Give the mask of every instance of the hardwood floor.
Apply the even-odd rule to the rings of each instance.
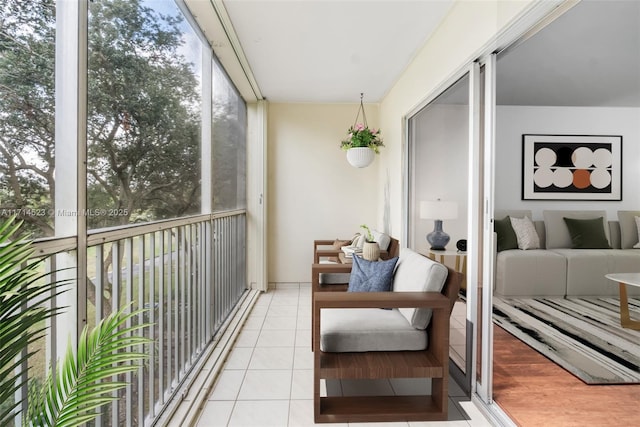
[[[494,324],[494,399],[517,424],[524,427],[537,426],[640,426],[640,384],[624,385],[588,385],[505,331]]]

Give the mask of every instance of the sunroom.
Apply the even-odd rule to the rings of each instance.
[[[97,416],[89,425],[312,425],[311,397],[294,398],[294,389],[308,383],[294,367],[307,362],[311,349],[294,343],[308,340],[308,328],[275,327],[261,337],[255,318],[266,319],[270,301],[294,301],[296,315],[278,306],[284,322],[310,322],[310,291],[313,239],[350,238],[364,224],[398,239],[401,245],[435,258],[424,237],[440,219],[451,236],[443,262],[465,273],[465,289],[451,319],[450,388],[460,395],[451,398],[449,423],[458,425],[512,425],[512,419],[493,399],[493,354],[494,210],[505,201],[506,185],[494,180],[512,173],[495,149],[505,149],[496,127],[496,87],[509,79],[500,77],[500,53],[511,52],[581,2],[565,1],[436,1],[52,0],[9,0],[0,14],[0,218],[21,224],[14,237],[25,238],[34,252],[19,265],[33,269],[37,285],[60,284],[21,306],[26,311],[42,302],[57,314],[30,325],[45,331],[25,347],[7,372],[20,372],[0,407],[0,420],[15,426],[26,424],[37,391],[47,384],[49,371],[59,369],[68,347],[77,351],[81,333],[122,309],[123,327],[146,341],[128,341],[127,352],[141,354],[135,369],[112,373],[103,383],[123,382],[123,387],[108,393],[114,399],[92,410]],[[237,378],[235,402],[219,406],[212,394],[225,377],[225,363],[247,356],[239,342],[291,339],[288,398],[276,397],[284,418],[259,418],[260,408],[240,399],[242,383],[258,385],[260,376]],[[384,144],[369,167],[352,168],[339,145],[354,126],[363,124],[380,131]],[[439,219],[420,209],[435,201],[449,202],[454,211]],[[639,154],[637,143],[626,145],[623,171],[630,171]],[[625,193],[614,209],[638,209],[638,196]],[[625,189],[640,184],[639,175],[624,173]],[[456,241],[465,241],[465,250],[456,252]],[[255,418],[239,416],[241,409]]]

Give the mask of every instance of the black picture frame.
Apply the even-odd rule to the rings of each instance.
[[[566,135],[522,134],[522,200],[578,200],[601,201],[622,201],[622,135]]]

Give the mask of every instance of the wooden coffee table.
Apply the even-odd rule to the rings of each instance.
[[[640,330],[640,321],[630,319],[626,286],[631,286],[640,287],[640,273],[612,273],[604,276],[608,279],[619,283],[620,305],[620,322],[622,327],[630,329]]]

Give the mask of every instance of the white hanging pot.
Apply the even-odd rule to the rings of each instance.
[[[347,159],[350,164],[355,167],[359,168],[363,168],[369,166],[373,161],[375,157],[375,152],[371,148],[367,147],[355,147],[347,150]]]

